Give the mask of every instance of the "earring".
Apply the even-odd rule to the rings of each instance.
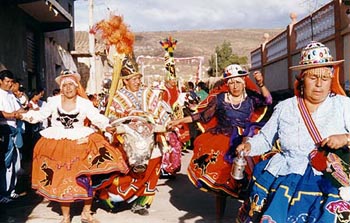
[[[304,89],[303,91],[304,87],[302,86],[301,87],[300,93],[302,98],[304,95],[304,91],[303,93]]]

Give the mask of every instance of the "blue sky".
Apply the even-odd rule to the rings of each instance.
[[[110,13],[123,16],[125,22],[133,32],[152,31],[198,30],[252,28],[285,28],[290,22],[289,16],[292,11],[298,14],[298,21],[314,10],[331,1],[332,0],[174,0],[170,1],[164,0],[94,0],[94,9],[93,24],[103,19],[107,19]],[[80,31],[87,31],[89,28],[89,0],[75,0],[75,30]]]

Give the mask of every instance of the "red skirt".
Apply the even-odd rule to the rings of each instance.
[[[122,176],[122,175],[115,177],[112,184],[107,188],[100,190],[100,199],[105,200],[109,199],[114,202],[119,202],[124,201],[131,202],[137,198],[143,196],[151,196],[155,195],[156,189],[157,184],[159,179],[162,157],[157,157],[149,160],[147,168],[145,172],[138,175],[134,174],[130,171],[127,175]]]
[[[59,140],[41,137],[39,141],[35,145],[33,157],[32,180],[32,187],[39,194],[50,200],[61,202],[72,202],[76,200],[87,200],[92,198],[94,188],[91,181],[93,175],[113,173],[116,172],[123,173],[127,173],[129,170],[121,152],[117,149],[113,147],[106,141],[102,135],[94,133],[87,137],[85,141],[63,139]]]
[[[229,147],[230,137],[222,134],[214,134],[207,132],[197,137],[194,144],[193,156],[189,164],[188,171],[188,175],[190,180],[196,187],[205,191],[210,190],[214,192],[223,192],[234,197],[238,197],[237,190],[238,182],[232,178],[231,173],[231,168],[232,164],[229,163],[224,160],[225,153],[226,153]]]

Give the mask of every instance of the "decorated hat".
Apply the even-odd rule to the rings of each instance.
[[[122,65],[121,74],[120,78],[123,79],[129,79],[133,77],[138,75],[142,76],[142,75],[138,70],[138,66],[135,60],[134,60],[128,56],[125,56],[122,61]]]
[[[75,71],[70,70],[68,69],[64,69],[66,70],[62,70],[59,76],[55,78],[56,83],[59,85],[61,85],[61,82],[64,78],[71,77],[77,82],[80,82],[81,78],[80,74]]]
[[[232,78],[237,77],[241,77],[249,75],[247,74],[249,73],[240,66],[241,65],[235,64],[231,64],[225,68],[224,75],[223,74],[224,79]]]
[[[319,67],[328,66],[334,66],[339,64],[343,62],[345,60],[342,60],[334,61],[332,56],[331,56],[329,48],[327,47],[323,44],[319,42],[313,41],[311,41],[301,52],[301,60],[298,65],[290,67],[290,69],[295,70],[300,70]]]

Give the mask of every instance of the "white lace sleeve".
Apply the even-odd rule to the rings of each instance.
[[[35,123],[42,122],[48,118],[52,113],[53,112],[54,102],[48,102],[39,110],[30,110],[27,112],[22,114],[22,120],[26,121],[33,124]]]
[[[106,127],[110,126],[109,121],[109,120],[106,116],[102,115],[98,109],[94,107],[92,103],[90,101],[87,100],[84,102],[84,106],[83,107],[86,113],[87,118],[91,121],[91,123],[97,126],[100,130],[105,131]]]

